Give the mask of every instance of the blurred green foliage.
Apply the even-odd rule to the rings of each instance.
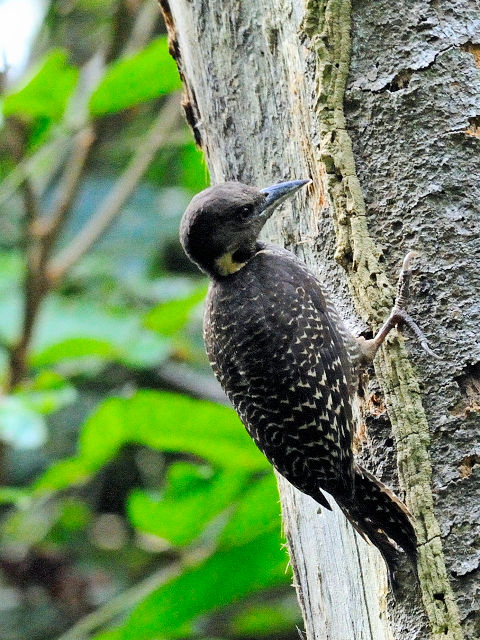
[[[176,394],[143,390],[128,398],[111,398],[103,402],[82,427],[78,441],[79,451],[76,457],[61,461],[49,468],[37,481],[34,487],[38,490],[60,490],[76,482],[83,482],[87,476],[97,471],[108,462],[128,443],[134,443],[173,453],[188,452],[207,461],[220,468],[231,468],[254,472],[268,469],[268,463],[258,452],[233,411],[222,406]]]
[[[53,121],[59,121],[64,114],[67,101],[75,88],[78,77],[78,69],[68,64],[68,54],[65,50],[55,49],[49,52],[23,87],[11,93],[7,94],[3,101],[3,116],[19,116],[30,119],[43,118]]]
[[[175,63],[168,53],[168,47],[165,35],[155,40],[137,54],[117,61],[112,64],[99,85],[92,94],[89,105],[92,116],[98,116],[116,112],[139,104],[165,94],[173,92],[181,87]]]
[[[202,348],[201,319],[206,282],[184,256],[176,237],[180,216],[192,195],[209,184],[203,156],[180,118],[134,181],[135,187],[83,256],[39,300],[25,355],[25,369],[18,383],[12,385],[12,355],[23,331],[27,300],[33,295],[27,279],[36,273],[32,257],[63,196],[66,204],[50,258],[69,248],[122,179],[147,142],[145,134],[181,85],[159,16],[152,18],[148,33],[137,28],[156,4],[155,0],[70,1],[52,0],[33,48],[29,68],[13,85],[4,77],[1,105],[3,117],[0,138],[0,377],[3,394],[0,399],[0,474],[4,485],[0,489],[0,624],[4,640],[33,640],[193,638],[199,640],[265,638],[294,639],[299,618],[280,532],[280,507],[273,473],[231,409],[208,400],[223,399],[213,380]],[[74,170],[77,136],[86,130],[94,132],[71,194],[64,187]]]
[[[135,608],[116,637],[126,640],[145,640],[158,637],[182,637],[191,635],[196,632],[193,622],[197,620],[199,615],[216,610],[263,589],[284,583],[285,579],[285,555],[278,552],[280,537],[278,533],[274,533],[256,537],[253,541],[235,546],[220,549],[197,567],[185,571],[152,593]]]

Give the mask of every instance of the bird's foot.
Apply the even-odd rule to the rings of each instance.
[[[418,340],[423,350],[432,357],[439,359],[441,358],[430,349],[426,336],[417,324],[405,309],[409,298],[409,288],[412,272],[410,265],[412,261],[418,254],[414,251],[410,251],[405,257],[403,263],[401,271],[398,279],[396,296],[394,305],[388,318],[373,339],[360,341],[360,346],[364,355],[368,360],[372,360],[379,348],[386,338],[392,328],[406,325],[414,334]]]

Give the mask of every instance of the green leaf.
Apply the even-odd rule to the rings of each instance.
[[[49,469],[37,482],[36,489],[59,489],[77,481],[81,482],[115,456],[121,447],[129,441],[161,450],[181,453],[188,452],[205,459],[218,468],[243,470],[247,472],[261,471],[269,468],[269,464],[253,443],[233,410],[209,402],[196,400],[174,393],[148,391],[140,391],[130,398],[115,398],[105,401],[84,424],[79,439],[79,453],[76,458],[58,463]]]
[[[183,186],[190,190],[192,193],[196,193],[208,187],[210,183],[209,174],[203,151],[192,142],[185,145],[179,150],[179,159],[182,172],[182,178],[181,182]]]
[[[181,83],[175,63],[169,54],[167,38],[163,36],[154,41],[142,51],[128,58],[113,63],[106,73],[102,81],[92,95],[90,102],[90,112],[96,116],[113,113],[171,92],[181,87]]]
[[[20,507],[24,506],[25,507],[30,503],[31,499],[30,493],[27,489],[19,487],[5,487],[0,487],[0,504],[15,504]]]
[[[131,494],[128,501],[128,512],[131,523],[137,528],[165,539],[178,546],[189,544],[200,535],[210,521],[229,506],[244,487],[248,477],[245,472],[237,470],[227,470],[218,472],[213,475],[211,469],[183,462],[171,464],[167,476],[167,489],[162,497],[156,497],[144,491],[137,491]]]
[[[187,322],[192,309],[201,301],[205,298],[207,291],[207,286],[202,286],[186,297],[169,301],[158,305],[146,314],[144,322],[146,327],[166,336],[170,336],[180,330]]]
[[[285,571],[287,560],[285,552],[281,550],[282,542],[279,533],[266,534],[245,545],[216,553],[198,566],[186,571],[181,575],[167,583],[150,595],[134,609],[118,638],[122,640],[148,640],[156,638],[180,637],[190,634],[193,629],[192,622],[203,614],[214,611],[264,589],[288,583],[290,578]]]
[[[37,480],[34,485],[34,490],[41,492],[48,491],[58,491],[70,486],[86,482],[97,469],[93,464],[89,464],[87,460],[80,458],[67,458],[56,463],[46,470]]]
[[[104,406],[113,410],[110,426],[113,430],[134,442],[170,452],[189,452],[204,458],[220,468],[237,468],[253,471],[268,468],[268,463],[256,448],[233,410],[205,401],[195,400],[179,394],[162,392],[141,391],[129,399],[116,399],[106,402]],[[104,420],[96,418],[88,421],[81,435],[81,450],[88,458],[96,454],[105,436],[104,428],[99,430]]]
[[[61,49],[54,49],[49,52],[26,85],[21,89],[6,96],[3,106],[3,112],[5,116],[16,115],[36,119],[44,119],[54,121],[60,120],[64,113],[67,102],[76,85],[78,73],[77,69],[67,64],[68,53]]]
[[[122,628],[116,628],[106,631],[102,632],[94,636],[91,640],[121,640],[122,634]]]
[[[50,414],[74,402],[77,397],[76,389],[71,385],[66,384],[58,389],[34,390],[18,391],[14,397],[18,399],[29,409],[40,414]]]
[[[61,390],[67,387],[71,388],[71,386],[62,375],[50,370],[46,370],[39,373],[34,379],[28,388],[33,391],[57,390]]]
[[[61,505],[61,512],[58,524],[66,530],[71,532],[85,528],[92,520],[92,514],[89,506],[84,502],[75,498],[66,498]]]
[[[281,513],[277,485],[273,474],[269,474],[254,484],[243,496],[232,516],[222,533],[219,540],[219,544],[223,549],[247,543],[259,536],[270,531],[279,529],[281,521],[280,517]]]
[[[292,599],[285,600],[268,604],[262,604],[254,605],[235,615],[232,621],[229,625],[232,636],[243,636],[256,638],[265,636],[284,635],[289,631],[293,631],[296,625],[301,624],[301,615],[297,603]]]
[[[122,313],[117,313],[85,299],[66,299],[53,294],[46,302],[41,312],[30,362],[35,367],[51,366],[63,362],[82,362],[88,359],[102,362],[109,361],[120,362],[128,366],[139,367],[149,367],[160,364],[169,355],[170,346],[167,340],[142,326],[142,317],[140,313],[123,308]]]
[[[45,348],[31,357],[31,364],[36,367],[41,367],[55,364],[62,361],[67,360],[94,356],[103,359],[113,359],[115,354],[115,350],[109,342],[95,338],[83,337],[70,338],[53,344]]]

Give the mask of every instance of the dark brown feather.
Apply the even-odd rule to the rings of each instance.
[[[279,472],[296,487],[324,506],[330,508],[322,490],[328,492],[339,504],[354,526],[376,545],[391,565],[396,554],[391,539],[401,546],[410,556],[414,556],[415,536],[406,508],[390,491],[368,472],[354,464],[352,449],[352,410],[351,406],[352,376],[351,358],[346,347],[345,330],[323,295],[319,282],[292,253],[266,244],[239,272],[211,283],[206,309],[204,331],[207,350],[212,368],[254,441]]]

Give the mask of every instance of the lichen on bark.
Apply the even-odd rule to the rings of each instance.
[[[307,46],[314,51],[316,59],[316,88],[313,108],[317,117],[321,140],[318,150],[318,160],[324,164],[326,172],[325,180],[337,237],[336,258],[347,271],[350,289],[358,312],[365,321],[376,326],[386,316],[394,298],[394,290],[387,278],[381,248],[373,241],[367,227],[365,202],[356,172],[351,139],[346,128],[344,109],[344,97],[349,69],[350,52],[351,0],[309,0],[302,28],[308,39]],[[418,572],[424,605],[434,638],[461,640],[463,636],[457,607],[445,565],[439,526],[433,509],[432,470],[429,452],[429,429],[416,372],[410,362],[402,338],[390,339],[376,359],[375,370],[384,390],[389,415],[397,445],[399,481],[406,495],[406,502],[414,517],[419,544]]]

